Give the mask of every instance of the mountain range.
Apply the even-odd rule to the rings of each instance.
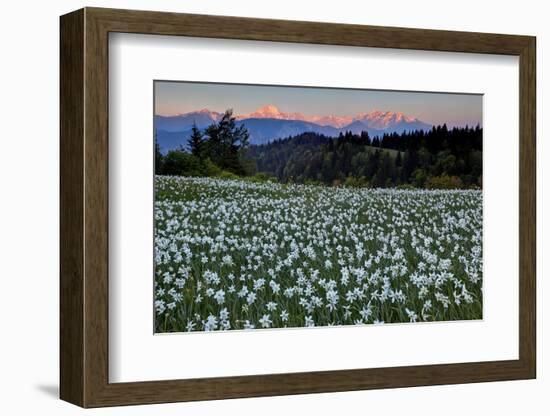
[[[288,113],[282,111],[274,105],[266,105],[253,112],[236,116],[237,125],[244,124],[250,134],[250,143],[255,145],[268,143],[276,139],[300,134],[306,132],[314,132],[331,137],[335,137],[347,131],[358,134],[363,131],[368,132],[371,137],[380,136],[386,133],[401,133],[405,131],[424,130],[430,129],[432,125],[399,112],[385,111],[373,111],[366,113],[360,113],[354,116],[316,115],[311,116],[300,113]],[[169,116],[155,115],[154,124],[156,139],[163,153],[186,144],[194,123],[200,130],[220,120],[224,113],[202,109],[202,110]]]

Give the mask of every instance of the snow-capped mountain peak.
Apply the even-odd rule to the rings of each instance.
[[[281,113],[278,107],[274,105],[268,104],[270,105],[266,105],[257,110],[257,112],[262,114],[269,115],[277,115]]]
[[[197,113],[206,114],[217,114],[215,115],[219,114],[219,113],[212,111],[208,110],[210,109],[204,108],[198,111],[197,112]]]
[[[366,113],[359,113],[353,120],[359,121],[366,122],[370,127],[378,129],[386,129],[392,125],[399,123],[405,123],[420,122],[417,118],[410,117],[401,112],[384,111],[377,110]]]
[[[209,110],[210,109],[202,108],[204,109],[189,112],[179,113],[178,113],[173,116],[163,116],[166,117],[170,117],[189,118],[196,117],[207,118],[213,121],[218,120],[221,116],[222,114],[218,112]]]
[[[339,133],[351,132],[355,134],[366,132],[372,137],[386,133],[401,133],[406,131],[431,129],[433,125],[399,112],[378,110],[350,115],[305,115],[301,113],[284,112],[275,105],[269,103],[248,114],[235,114],[238,123],[246,126],[250,134],[250,143],[255,144],[266,143],[275,139],[299,134],[305,132],[314,132],[331,137],[337,137]],[[224,113],[209,110],[203,107],[203,109],[173,116],[166,116],[156,115],[155,120],[155,129],[160,142],[165,146],[171,140],[181,140],[189,135],[194,124],[202,130],[209,125],[220,120]]]
[[[289,113],[283,112],[276,106],[272,104],[268,104],[259,108],[251,113],[247,114],[238,115],[236,118],[240,120],[250,118],[268,118],[272,119],[293,120],[298,120],[305,121],[305,116],[300,113]]]
[[[337,128],[342,128],[356,121],[359,121],[374,129],[381,130],[385,130],[396,124],[403,124],[421,122],[416,118],[410,117],[401,112],[397,112],[377,110],[360,113],[354,116],[322,115],[305,115],[301,113],[289,113],[282,111],[275,105],[271,104],[260,107],[254,111],[247,114],[237,115],[238,120],[253,118],[265,119],[264,118],[274,119],[303,121],[317,124],[321,126],[329,126]]]

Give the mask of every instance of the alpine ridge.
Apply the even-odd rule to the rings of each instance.
[[[298,112],[287,112],[283,111],[273,104],[267,104],[250,113],[235,115],[238,124],[244,124],[250,132],[250,144],[264,144],[276,139],[307,132],[313,132],[326,135],[330,137],[335,137],[347,131],[357,134],[363,131],[374,137],[386,133],[401,133],[405,131],[424,130],[430,130],[432,125],[423,121],[400,112],[377,110],[350,115],[308,115]],[[156,115],[154,120],[156,137],[163,152],[185,145],[191,129],[194,124],[201,129],[220,119],[223,113],[205,109],[173,115]]]

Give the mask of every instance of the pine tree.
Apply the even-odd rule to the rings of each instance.
[[[206,151],[212,161],[221,168],[240,175],[246,172],[240,161],[241,152],[249,145],[249,135],[248,131],[244,125],[237,126],[235,118],[231,109],[224,112],[224,114],[218,123],[214,123],[205,130],[207,147]]]
[[[402,164],[402,159],[401,152],[398,152],[396,157],[395,160],[395,165],[396,167],[400,167]]]
[[[202,160],[204,155],[203,154],[203,135],[194,122],[193,124],[191,135],[188,141],[188,146],[191,153],[200,160]]]
[[[360,137],[363,144],[369,146],[371,145],[371,140],[368,132],[366,131],[361,131]]]

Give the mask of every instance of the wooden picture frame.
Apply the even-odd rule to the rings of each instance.
[[[536,222],[535,115],[536,111],[535,66],[535,37],[523,36],[291,21],[92,8],[86,8],[62,16],[60,22],[61,107],[60,254],[60,395],[62,399],[83,407],[93,407],[344,391],[385,388],[527,379],[536,378],[536,298],[535,282]],[[520,183],[519,188],[519,359],[515,360],[298,373],[123,383],[109,383],[108,372],[108,116],[108,36],[111,32],[321,44],[510,55],[519,56]]]

